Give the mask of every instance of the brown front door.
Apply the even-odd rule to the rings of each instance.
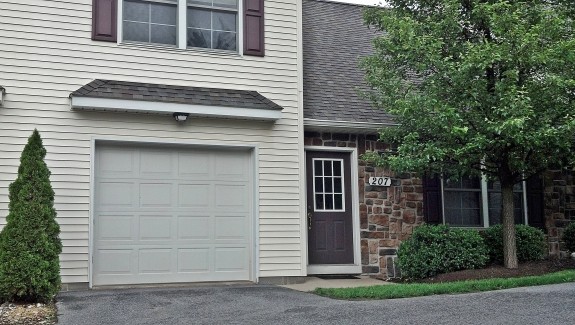
[[[352,207],[351,194],[351,164],[350,153],[343,152],[306,151],[307,186],[307,204],[309,264],[354,264]]]

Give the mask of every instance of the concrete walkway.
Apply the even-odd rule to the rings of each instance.
[[[392,283],[376,279],[365,276],[358,276],[351,278],[327,278],[311,277],[307,277],[305,283],[286,285],[281,286],[289,289],[305,292],[313,291],[317,288],[347,288],[362,287],[378,285],[389,285],[394,283]]]

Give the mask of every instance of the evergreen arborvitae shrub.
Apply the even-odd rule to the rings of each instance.
[[[564,231],[563,236],[562,238],[565,243],[565,246],[568,251],[572,253],[575,253],[575,221],[572,221],[566,228]]]
[[[519,262],[542,260],[545,257],[547,246],[543,231],[537,228],[526,225],[516,225],[516,238],[517,256]],[[494,263],[503,263],[503,244],[502,225],[495,225],[486,229],[482,234],[489,251],[490,261]]]
[[[479,268],[484,266],[488,259],[488,251],[482,238],[477,231],[466,229],[451,228],[445,225],[422,225],[415,228],[411,237],[401,243],[398,252],[398,262],[402,276],[406,279],[420,279],[440,274],[459,270]]]
[[[9,210],[6,220],[6,224],[0,233],[0,301],[50,302],[60,289],[59,257],[62,247],[59,236],[60,229],[56,219],[56,212],[54,208],[54,193],[49,180],[50,172],[44,161],[46,153],[39,132],[35,129],[21,155],[17,179],[9,186]]]

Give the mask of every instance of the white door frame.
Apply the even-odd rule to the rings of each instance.
[[[309,256],[307,263],[307,274],[358,274],[362,273],[361,260],[360,231],[359,208],[358,166],[358,157],[357,148],[330,147],[318,146],[304,146],[306,153],[305,161],[307,161],[307,151],[322,151],[327,152],[350,153],[351,183],[351,196],[352,204],[351,209],[353,221],[353,240],[354,264],[309,264]],[[304,188],[307,192],[307,175],[306,164],[304,164],[305,183]],[[307,207],[307,195],[305,195],[306,201],[305,207]],[[309,239],[309,233],[305,236]]]
[[[252,212],[250,244],[253,248],[250,252],[250,282],[258,283],[259,277],[259,182],[259,146],[256,144],[240,142],[201,141],[173,139],[168,139],[137,137],[113,136],[96,136],[91,138],[90,149],[90,198],[89,227],[88,272],[89,288],[93,289],[93,277],[94,221],[95,195],[95,169],[96,147],[97,144],[105,143],[133,145],[171,145],[191,148],[196,147],[200,147],[204,149],[247,149],[251,151],[250,156],[250,163],[252,167],[253,187]]]

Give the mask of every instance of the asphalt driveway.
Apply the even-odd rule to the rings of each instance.
[[[182,324],[469,324],[575,324],[575,283],[514,289],[482,293],[373,301],[348,301],[334,300],[275,286],[256,285],[114,290],[98,290],[61,293],[58,298],[59,325],[132,324],[178,325]]]

